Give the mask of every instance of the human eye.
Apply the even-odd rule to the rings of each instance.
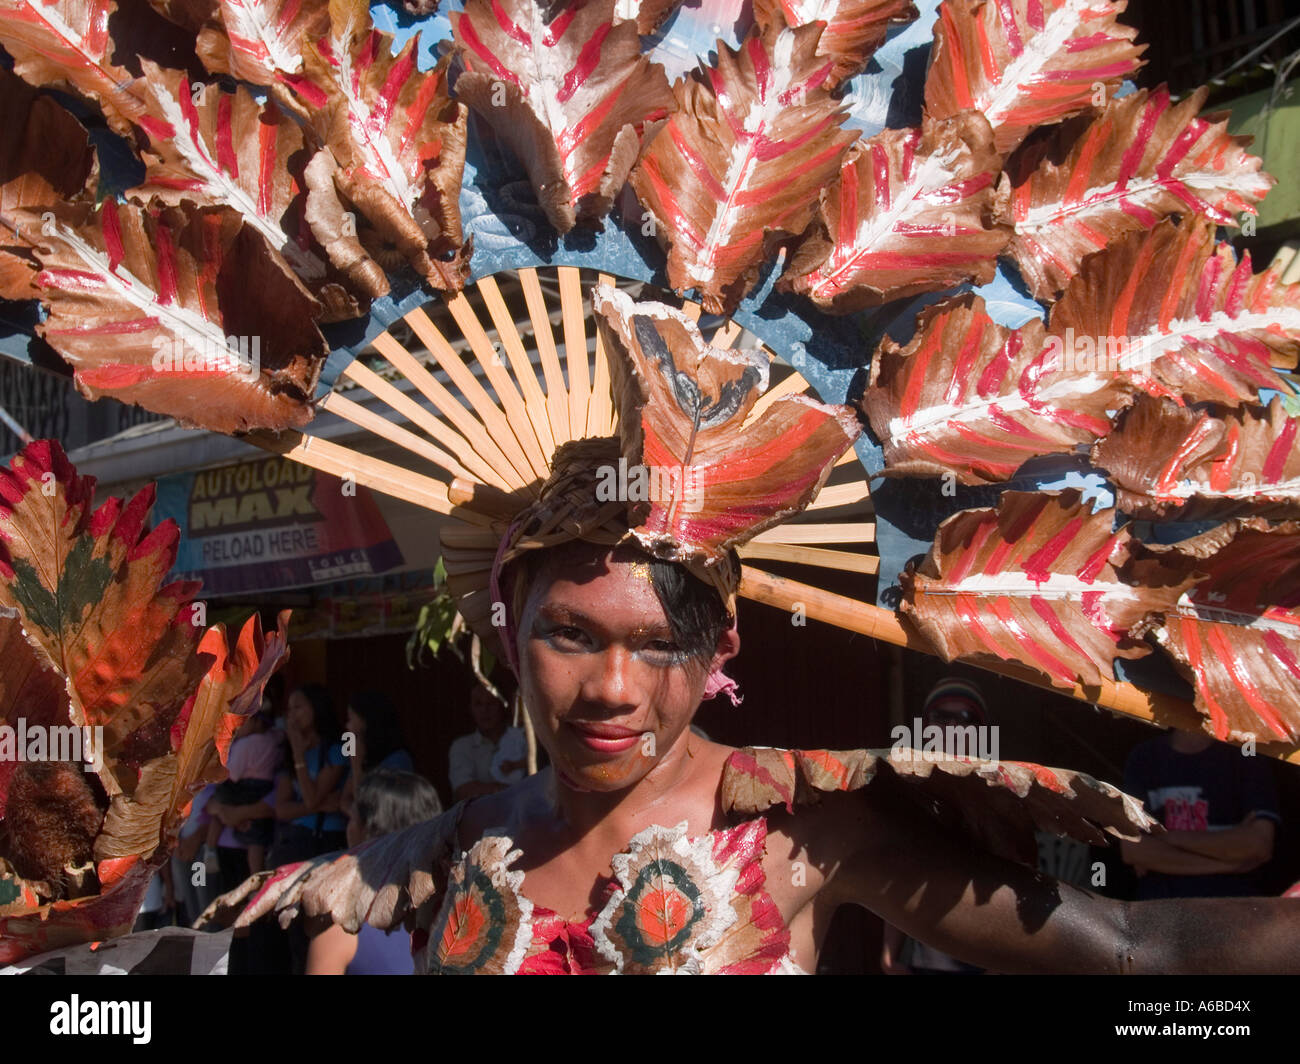
[[[664,638],[657,638],[646,641],[642,647],[641,656],[652,663],[664,665],[676,665],[685,659],[685,653],[675,640]]]
[[[558,649],[567,650],[578,650],[590,648],[591,640],[589,634],[579,627],[571,624],[550,624],[542,627],[541,634],[544,639]]]

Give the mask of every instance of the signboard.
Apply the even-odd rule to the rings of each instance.
[[[157,518],[173,518],[182,529],[173,578],[202,579],[206,595],[224,595],[318,585],[352,577],[380,574],[403,564],[403,557],[371,493],[364,487],[273,455],[214,469],[162,478],[158,483]]]

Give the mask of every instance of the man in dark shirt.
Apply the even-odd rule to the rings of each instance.
[[[1138,873],[1137,898],[1250,896],[1261,893],[1255,872],[1271,859],[1278,816],[1276,790],[1270,769],[1263,758],[1243,755],[1237,747],[1217,742],[1203,734],[1175,730],[1133,748],[1126,765],[1124,790],[1144,801],[1150,813],[1165,826],[1167,832],[1121,843],[1123,857]]]

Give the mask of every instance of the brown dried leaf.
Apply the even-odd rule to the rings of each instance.
[[[753,0],[754,16],[761,25],[770,25],[778,19],[791,26],[804,26],[819,20],[827,24],[818,46],[818,54],[833,58],[832,84],[837,85],[845,79],[865,70],[873,54],[883,42],[891,27],[903,25],[917,19],[918,12],[912,0]]]

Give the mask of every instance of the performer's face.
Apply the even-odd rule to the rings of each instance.
[[[617,791],[637,783],[683,740],[700,701],[710,668],[736,653],[735,633],[728,633],[713,662],[689,656],[677,644],[643,556],[631,551],[562,552],[537,573],[519,617],[520,680],[526,707],[557,772],[583,790]]]

